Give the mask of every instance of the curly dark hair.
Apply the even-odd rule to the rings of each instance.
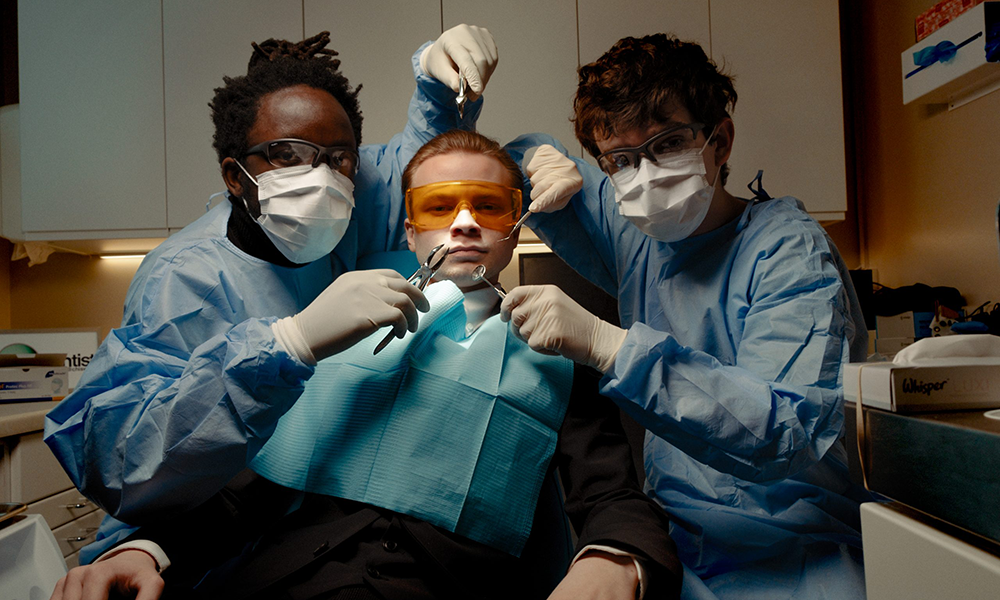
[[[323,32],[296,44],[285,40],[269,39],[261,44],[251,43],[254,50],[245,76],[224,77],[225,86],[215,89],[215,96],[209,104],[215,129],[213,143],[220,163],[227,157],[241,159],[248,148],[247,136],[256,121],[261,99],[267,94],[296,85],[306,85],[330,93],[344,109],[352,126],[357,144],[361,143],[362,116],[357,97],[362,86],[352,89],[347,79],[339,70],[340,60],[335,58],[337,52],[325,48],[330,40],[329,32]]]
[[[670,100],[678,102],[690,112],[695,122],[707,124],[706,135],[735,109],[737,96],[732,77],[723,73],[698,44],[684,41],[661,33],[638,38],[628,37],[619,40],[599,60],[579,68],[579,83],[574,102],[574,123],[576,136],[587,151],[595,157],[601,153],[595,142],[633,129],[642,128],[667,119],[662,110]],[[724,185],[728,174],[727,164],[720,175]]]

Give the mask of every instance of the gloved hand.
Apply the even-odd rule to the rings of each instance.
[[[440,81],[457,93],[459,89],[459,73],[465,77],[469,86],[467,93],[470,101],[477,99],[482,93],[498,62],[498,51],[492,35],[484,28],[461,24],[446,31],[430,46],[423,51],[420,57],[420,65],[425,74]]]
[[[582,307],[555,285],[520,286],[509,292],[501,305],[501,320],[513,323],[515,335],[527,342],[532,349],[545,354],[559,354],[576,362],[590,366],[604,373],[611,369],[620,348],[626,336],[627,331],[602,320]]]
[[[532,212],[553,212],[564,208],[569,202],[573,195],[582,188],[583,180],[574,162],[550,145],[545,144],[528,150],[522,160],[524,170],[531,180],[532,188],[531,196],[532,202],[527,209]]]
[[[397,337],[403,337],[406,331],[416,331],[418,324],[417,311],[427,312],[429,304],[422,292],[396,272],[388,269],[346,272],[328,286],[312,303],[296,315],[277,321],[272,327],[275,337],[288,352],[295,355],[303,362],[310,364],[347,349],[384,326],[391,325]]]

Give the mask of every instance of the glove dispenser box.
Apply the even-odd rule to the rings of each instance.
[[[901,53],[904,105],[916,101],[926,104],[947,103],[950,108],[955,108],[1000,88],[1000,1],[981,3]]]

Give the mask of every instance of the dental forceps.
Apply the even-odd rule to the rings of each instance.
[[[445,248],[445,244],[440,244],[432,249],[426,259],[407,281],[418,288],[422,293],[436,272],[441,266],[448,254],[447,248],[438,258],[437,256],[442,249]],[[391,340],[395,337],[394,333],[391,329],[383,340],[374,348],[373,354],[377,354],[385,348]]]
[[[455,100],[460,119],[464,118],[464,107],[467,100],[467,82],[464,76],[460,75],[459,90]]]

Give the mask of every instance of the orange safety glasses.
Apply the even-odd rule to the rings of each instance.
[[[476,221],[481,227],[508,232],[520,216],[522,199],[521,190],[492,182],[480,181],[449,181],[430,184],[406,190],[406,209],[409,220],[416,228],[427,230],[449,228],[462,209],[468,209]]]

